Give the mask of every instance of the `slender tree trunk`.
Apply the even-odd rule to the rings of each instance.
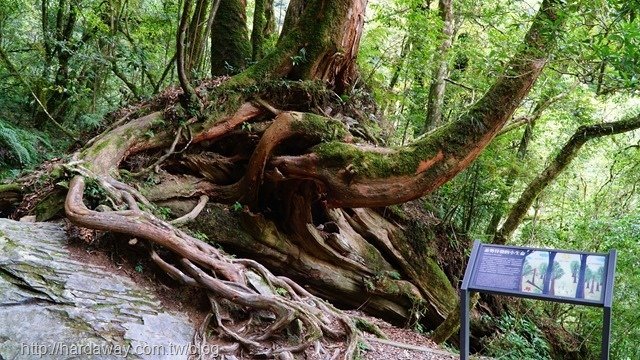
[[[426,118],[423,129],[423,133],[442,125],[442,110],[444,102],[444,98],[446,82],[445,81],[448,71],[448,54],[453,41],[454,29],[454,21],[452,0],[439,0],[439,10],[440,16],[443,22],[442,41],[434,57],[435,66],[429,91]]]
[[[537,103],[532,113],[512,122],[519,125],[522,121],[525,125],[525,129],[519,144],[516,157],[518,161],[523,161],[526,157],[531,139],[533,136],[533,131],[537,122],[548,108],[554,103],[563,97],[568,93],[562,93],[552,97],[543,96]],[[515,167],[511,167],[508,171],[505,182],[505,186],[502,190],[489,222],[485,231],[485,234],[491,237],[495,236],[499,224],[504,214],[506,205],[510,196],[517,177],[517,171]],[[510,125],[506,125],[501,132],[505,130]]]
[[[252,55],[252,60],[255,61],[259,60],[265,56],[265,41],[269,39],[273,34],[275,30],[275,18],[273,4],[273,0],[256,0],[254,13],[253,26],[251,35]]]
[[[197,113],[200,107],[198,98],[187,71],[187,52],[188,46],[186,36],[189,30],[189,21],[191,14],[192,0],[185,0],[177,33],[176,46],[176,61],[178,78],[183,91],[182,100],[183,106],[189,114],[193,115]]]
[[[188,39],[187,50],[185,56],[185,71],[192,73],[198,66],[201,60],[198,53],[201,44],[205,42],[204,34],[205,34],[208,16],[210,14],[209,10],[210,0],[197,0],[196,2],[194,11],[188,27]]]
[[[600,137],[618,134],[640,128],[640,116],[637,115],[626,119],[614,122],[580,127],[563,147],[553,160],[527,187],[513,206],[500,230],[497,232],[494,238],[494,243],[504,244],[511,236],[520,224],[533,202],[537,197],[552,181],[556,179],[578,154],[578,152],[587,141]]]

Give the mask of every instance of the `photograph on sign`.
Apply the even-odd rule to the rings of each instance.
[[[601,301],[603,292],[603,286],[605,278],[605,256],[543,251],[533,251],[525,257],[522,269],[521,291],[528,293]]]
[[[479,256],[477,267],[472,282],[473,286],[481,288],[494,289],[498,291],[514,292],[542,296],[571,298],[581,300],[601,302],[603,298],[604,286],[606,279],[606,256],[598,254],[586,254],[547,250],[490,246],[482,246]]]

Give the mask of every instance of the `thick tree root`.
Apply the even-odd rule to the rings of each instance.
[[[252,260],[230,258],[217,249],[188,235],[182,231],[146,212],[139,209],[133,197],[142,197],[113,179],[102,177],[99,182],[107,188],[115,204],[126,203],[130,209],[107,212],[99,212],[88,209],[83,202],[85,178],[79,174],[71,180],[65,206],[66,215],[74,224],[94,229],[124,233],[170,250],[181,258],[178,265],[170,264],[152,250],[150,258],[172,277],[184,283],[204,288],[215,300],[224,299],[246,309],[261,310],[275,315],[276,319],[260,331],[259,335],[255,332],[236,332],[225,326],[218,319],[218,329],[225,336],[239,343],[255,355],[271,356],[283,352],[301,352],[324,338],[347,342],[347,347],[342,358],[349,359],[354,355],[357,333],[350,319],[334,308],[312,295],[289,279],[275,276],[263,266]],[[273,348],[267,342],[281,335],[284,329],[291,326],[298,320],[303,331],[297,344]],[[214,318],[220,319],[219,313]]]

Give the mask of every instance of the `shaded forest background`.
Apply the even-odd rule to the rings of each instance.
[[[624,119],[636,119],[639,112],[640,36],[639,3],[619,0],[570,1],[571,12],[564,32],[544,71],[507,125],[471,166],[434,192],[411,204],[413,212],[404,207],[388,207],[401,215],[426,239],[454,249],[464,248],[469,239],[511,244],[605,252],[614,247],[619,253],[615,290],[612,359],[639,359],[640,317],[636,309],[640,292],[640,214],[638,210],[638,175],[640,140],[636,132],[624,132],[638,126],[615,130],[620,134],[598,133],[594,127]],[[40,1],[0,0],[0,178],[9,182],[53,158],[63,157],[105,128],[118,116],[117,110],[151,99],[168,87],[179,88],[176,67],[176,39],[183,2],[176,0]],[[359,121],[350,117],[341,119],[378,146],[402,146],[423,138],[425,133],[464,116],[494,82],[518,48],[539,6],[536,1],[370,1],[358,56],[358,77],[352,85],[331,95],[331,103],[359,112]],[[478,320],[491,332],[479,344],[482,353],[508,359],[547,359],[552,350],[544,334],[555,336],[560,330],[569,333],[580,353],[596,359],[600,346],[601,311],[569,305],[523,301],[507,310]],[[216,38],[223,35],[234,36],[234,32],[214,24],[209,31],[214,42],[199,41],[203,48],[189,48],[189,79],[201,79],[237,74],[274,48],[289,2],[275,0],[269,16],[255,17],[256,1],[246,3],[246,19],[226,19],[226,23],[247,24],[239,57],[217,54],[215,44],[231,40]],[[294,64],[305,64],[308,55],[304,48],[290,58]],[[424,323],[409,324],[424,332]],[[222,0],[220,6],[242,3]],[[265,30],[259,34],[254,28],[256,23]],[[241,211],[240,202],[229,206]]]

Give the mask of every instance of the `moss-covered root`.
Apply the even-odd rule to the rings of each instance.
[[[356,328],[360,330],[374,335],[379,338],[384,339],[389,339],[386,335],[378,326],[367,320],[361,317],[354,317],[354,321]]]
[[[460,323],[460,314],[459,310],[461,305],[458,299],[457,305],[449,314],[445,320],[445,321],[440,324],[434,331],[431,338],[436,344],[441,344],[448,340],[459,329]],[[479,298],[479,293],[475,293],[471,296],[470,303],[470,309],[473,309]]]

